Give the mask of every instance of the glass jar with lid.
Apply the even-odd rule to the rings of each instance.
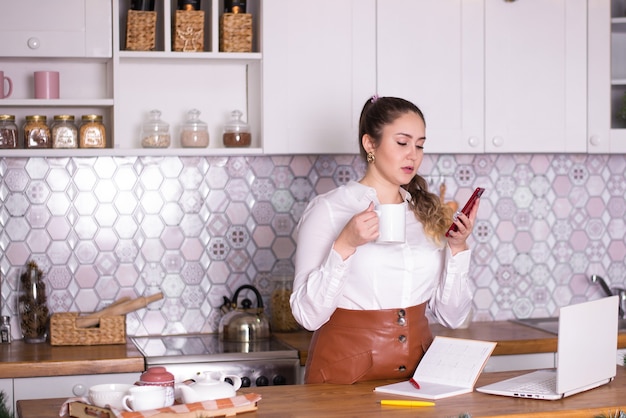
[[[2,114],[0,117],[0,149],[13,149],[18,147],[18,128],[15,122],[15,115]]]
[[[270,301],[271,311],[270,323],[272,332],[291,332],[299,330],[300,326],[293,316],[290,305],[290,298],[293,288],[293,279],[294,277],[293,270],[289,263],[284,260],[279,260],[272,272],[272,276],[273,288]]]
[[[102,121],[103,120],[101,115],[91,114],[83,115],[81,119],[81,125],[79,131],[79,144],[80,148],[105,148],[107,143],[106,138],[106,132],[105,127]]]
[[[51,125],[52,148],[78,148],[78,130],[74,122],[75,119],[73,115],[55,115],[53,122]]]
[[[238,110],[234,110],[231,114],[231,118],[224,127],[223,140],[224,147],[248,147],[251,143],[251,134],[249,125],[242,121],[242,117],[243,113]]]
[[[182,147],[208,147],[209,143],[209,136],[207,124],[199,119],[200,111],[196,109],[192,109],[188,113],[187,119],[181,129],[181,137],[180,139]]]
[[[51,133],[48,125],[47,124],[47,117],[43,115],[30,115],[26,117],[26,121],[24,125],[24,148],[51,148]]]
[[[169,129],[169,124],[160,119],[162,113],[158,110],[151,110],[148,119],[142,126],[141,137],[141,145],[145,148],[166,148],[170,146],[171,140]]]

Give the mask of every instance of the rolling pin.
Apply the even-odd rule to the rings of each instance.
[[[128,313],[145,307],[150,303],[157,301],[163,298],[163,294],[160,292],[156,294],[144,297],[139,297],[135,299],[116,302],[106,308],[99,311],[76,319],[76,327],[85,328],[97,325],[99,324],[100,317],[105,316],[123,315]]]

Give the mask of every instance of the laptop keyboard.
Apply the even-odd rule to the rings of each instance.
[[[556,392],[556,376],[552,376],[544,380],[532,382],[523,383],[510,389],[513,391],[516,392],[526,393],[547,394]]]

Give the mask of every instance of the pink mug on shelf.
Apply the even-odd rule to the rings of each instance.
[[[53,71],[36,71],[34,74],[35,98],[38,99],[59,99],[60,81],[60,77],[59,72]]]
[[[8,98],[12,93],[12,90],[13,86],[11,78],[4,76],[4,72],[0,70],[0,99]],[[7,90],[5,90],[5,84],[9,85]]]

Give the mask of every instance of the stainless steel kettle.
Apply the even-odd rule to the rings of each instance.
[[[233,309],[222,317],[219,324],[219,332],[220,336],[224,341],[241,342],[248,342],[268,339],[270,335],[270,327],[269,322],[263,311],[263,303],[261,295],[255,287],[250,285],[243,285],[236,290],[233,296],[231,304]],[[242,299],[241,307],[237,307],[239,293],[246,289],[252,290],[255,294],[257,299],[257,307],[252,309],[252,302],[247,298]]]

